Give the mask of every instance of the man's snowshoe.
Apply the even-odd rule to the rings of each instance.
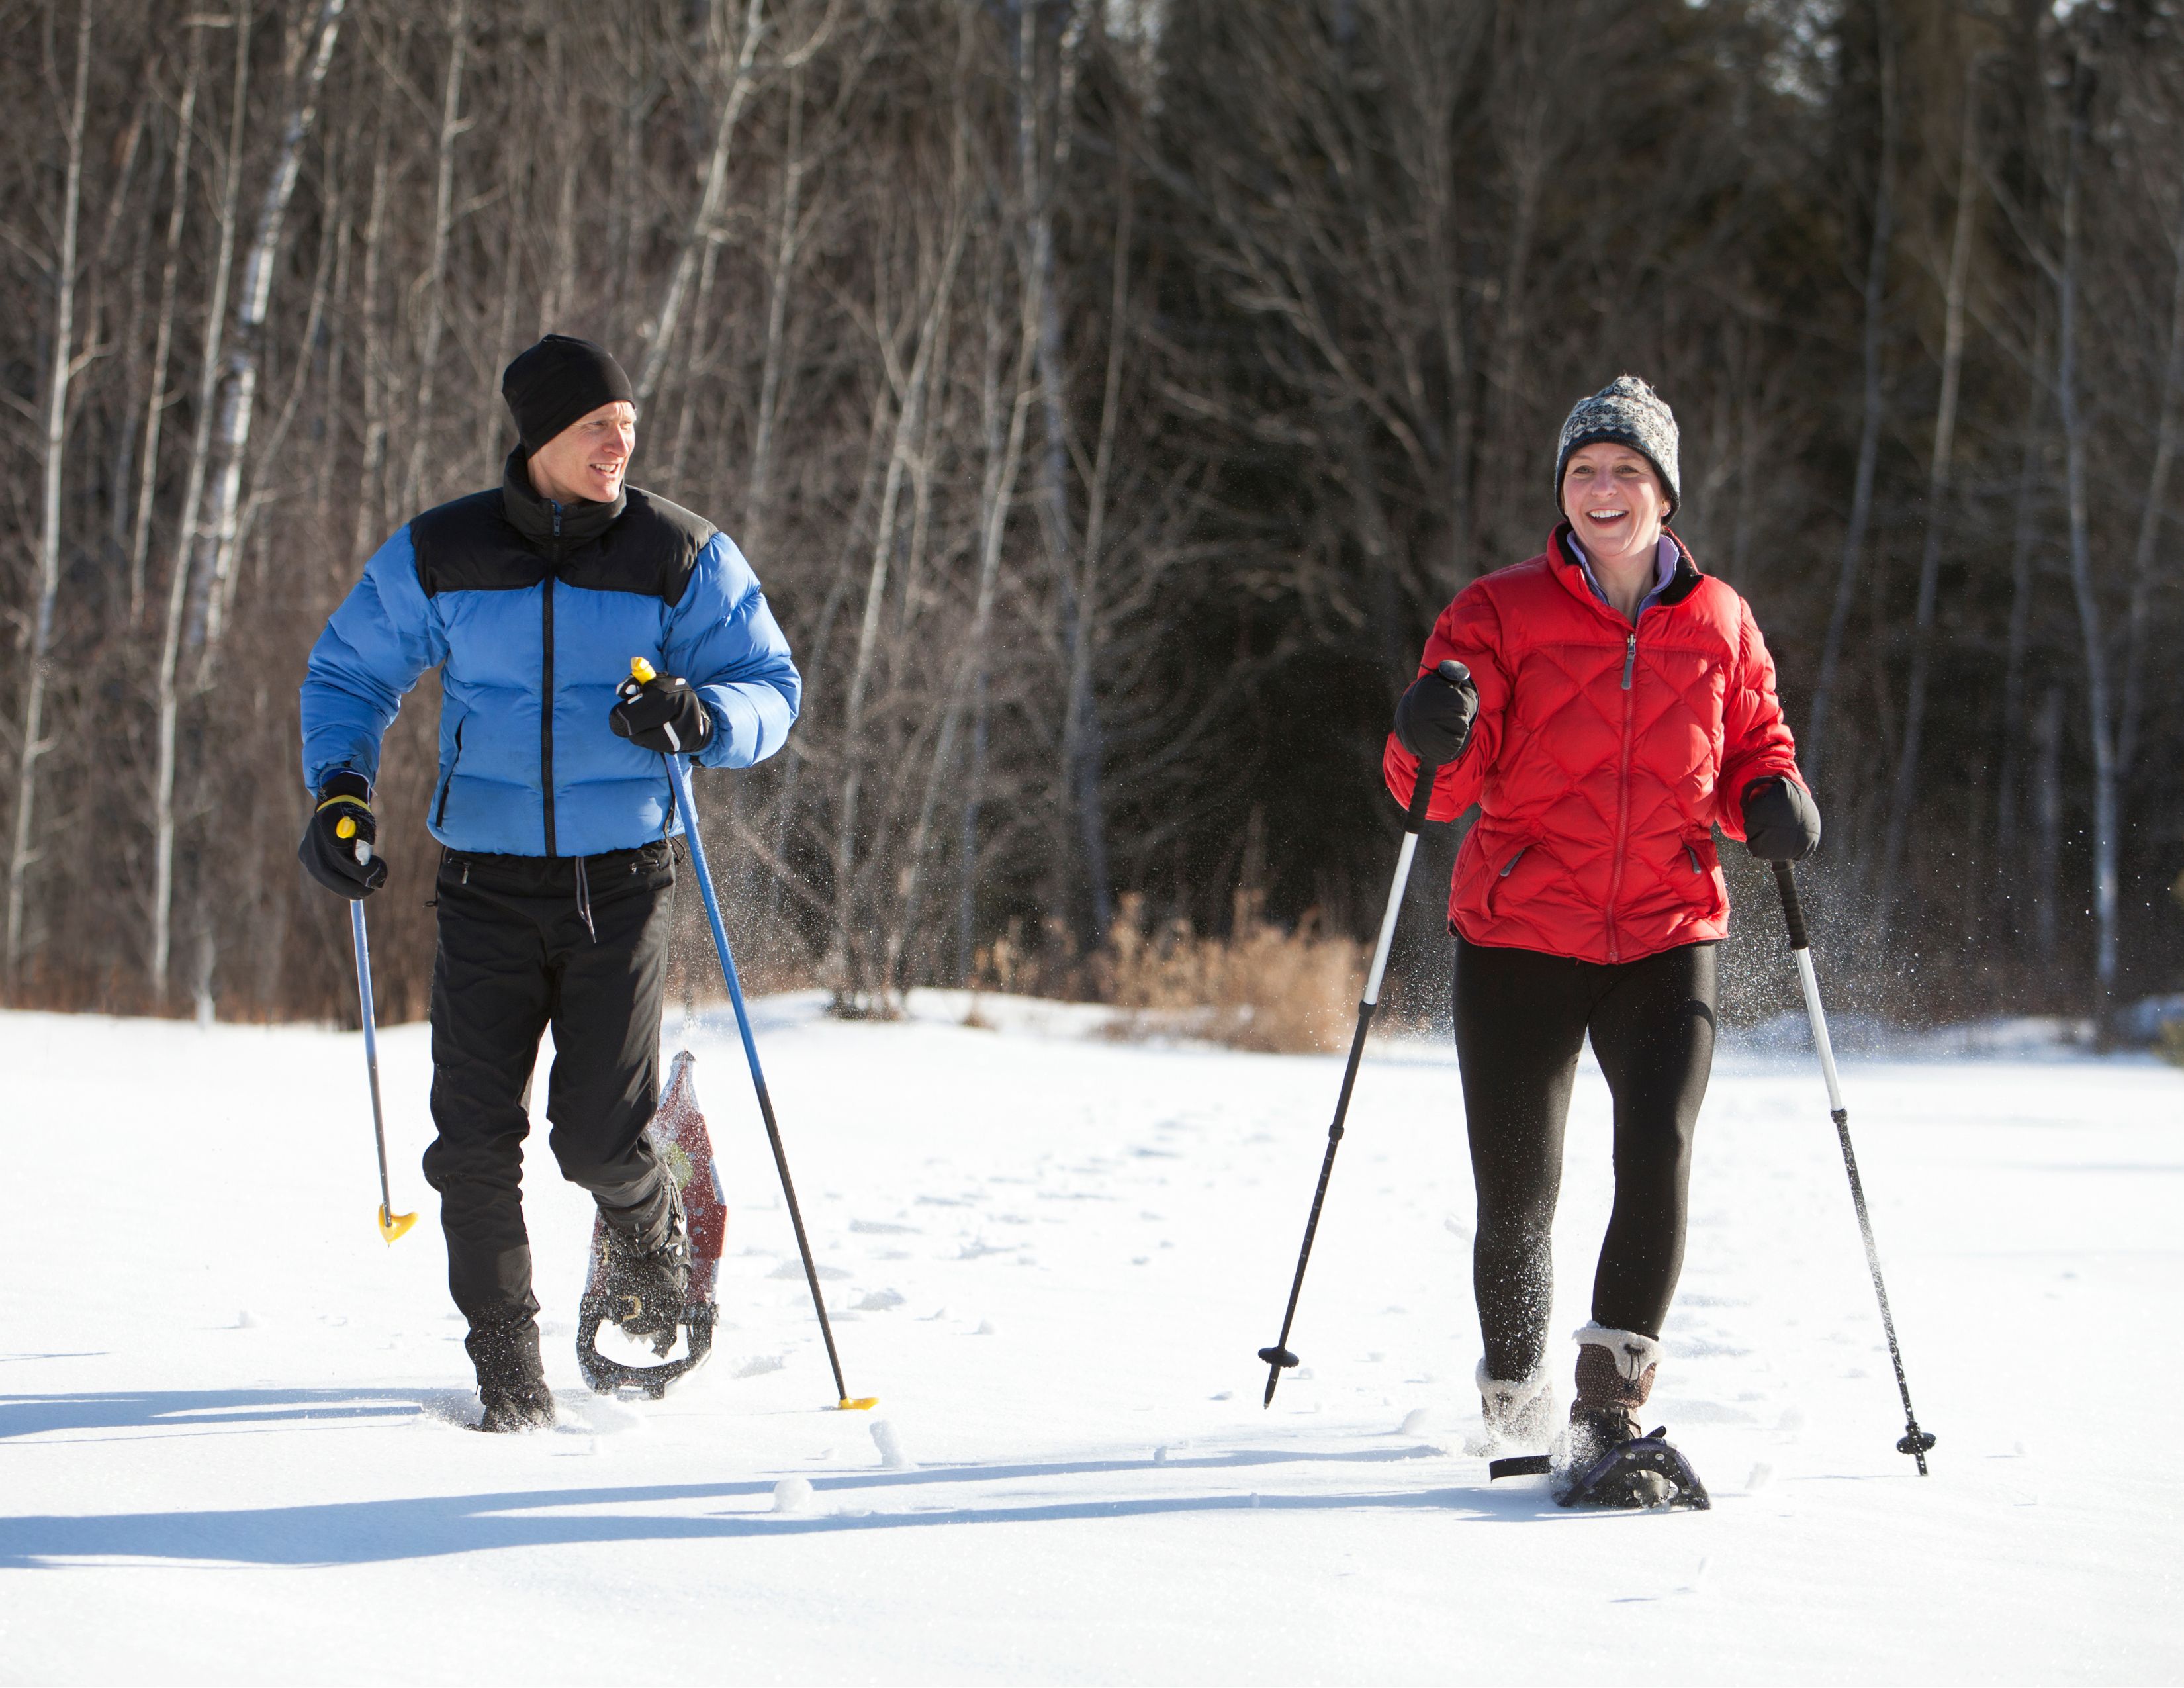
[[[580,1303],[577,1347],[580,1369],[588,1386],[599,1394],[639,1389],[655,1399],[710,1355],[716,1313],[714,1295],[727,1214],[707,1131],[689,1072],[694,1059],[686,1050],[675,1056],[666,1092],[647,1130],[670,1185],[671,1220],[666,1237],[648,1251],[595,1219],[589,1276]],[[599,1328],[607,1322],[617,1324],[627,1335],[649,1343],[663,1361],[659,1365],[630,1365],[602,1356],[596,1346]],[[667,1361],[679,1330],[686,1339],[684,1355]]]
[[[1710,1496],[1687,1460],[1666,1438],[1665,1426],[1644,1435],[1615,1442],[1584,1463],[1569,1468],[1567,1484],[1557,1495],[1557,1503],[1565,1507],[1710,1509]]]

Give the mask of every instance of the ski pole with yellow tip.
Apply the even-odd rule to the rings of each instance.
[[[693,801],[686,759],[678,754],[664,754],[677,807],[684,819],[685,835],[753,1081],[760,1110],[780,1180],[838,1394],[838,1410],[867,1410],[878,1405],[877,1396],[849,1396],[801,1213],[710,871]],[[657,677],[652,664],[640,655],[631,660],[631,679],[621,690],[626,699]]]
[[[417,1213],[394,1214],[392,1206],[376,1039],[376,1023],[364,906],[361,898],[351,901],[353,936],[382,1198],[376,1216],[379,1232],[389,1245],[415,1225]],[[357,829],[354,820],[345,816],[336,823],[336,833],[345,839],[354,835]],[[359,861],[369,862],[371,847],[368,841],[359,841],[355,847]]]

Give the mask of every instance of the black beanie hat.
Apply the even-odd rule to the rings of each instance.
[[[535,453],[566,428],[598,408],[613,402],[634,402],[633,390],[624,370],[608,351],[589,340],[550,333],[516,357],[504,371],[501,390],[515,421],[521,441],[527,451]]]

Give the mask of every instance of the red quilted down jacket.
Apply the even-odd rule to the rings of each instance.
[[[1482,811],[1457,853],[1450,905],[1451,928],[1474,944],[1534,950],[1598,963],[1619,963],[1725,933],[1729,904],[1712,832],[1742,839],[1741,794],[1753,780],[1777,774],[1800,780],[1777,694],[1774,667],[1748,607],[1734,588],[1700,572],[1678,538],[1679,564],[1665,593],[1632,626],[1595,597],[1571,551],[1564,523],[1540,556],[1474,580],[1440,616],[1424,650],[1421,675],[1451,655],[1469,666],[1480,709],[1465,755],[1439,775],[1430,818],[1451,821],[1476,801]],[[1383,762],[1389,789],[1407,805],[1414,789],[1416,760],[1390,736]]]

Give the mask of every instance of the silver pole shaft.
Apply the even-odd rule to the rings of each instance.
[[[1419,835],[1416,831],[1405,833],[1362,1001],[1369,1006],[1377,1005]]]
[[[1821,1063],[1831,1110],[1841,1111],[1844,1106],[1835,1058],[1819,995],[1816,973],[1808,948],[1793,950],[1800,977],[1812,1032]]]

